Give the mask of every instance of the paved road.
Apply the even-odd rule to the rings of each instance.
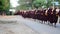
[[[60,34],[60,24],[59,23],[57,23],[57,27],[56,28],[45,24],[42,24],[31,19],[31,20],[30,19],[24,19],[22,18],[20,19],[20,22],[24,23],[25,25],[27,25],[27,26],[40,33],[40,34]],[[21,20],[22,19],[22,20]],[[22,21],[23,20],[23,21]]]
[[[0,18],[1,21],[3,21],[2,23],[0,22],[0,34],[41,34],[30,28],[21,22],[18,21],[18,16],[14,16],[14,18],[13,18],[10,16],[10,17],[2,17],[2,18]],[[13,23],[13,22],[10,23],[11,22],[7,23],[8,21],[17,20],[16,24],[15,22]],[[5,21],[5,22],[4,21]],[[3,23],[4,22],[4,23]]]
[[[7,24],[3,23],[5,24],[0,24],[0,33],[3,34],[7,33],[10,34],[14,34],[12,33],[17,34],[60,34],[60,24],[58,23],[57,22],[57,27],[56,28],[48,25],[39,23],[40,22],[35,21],[32,19],[27,19],[20,16],[15,16],[15,18],[11,20],[17,20],[17,23],[5,23]]]

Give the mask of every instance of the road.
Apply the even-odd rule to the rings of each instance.
[[[18,21],[18,17],[19,16],[11,16],[7,17],[7,16],[2,17],[4,16],[0,17],[0,34],[39,34],[39,33],[30,28],[21,22]],[[9,22],[11,21],[16,21],[18,22]],[[1,24],[1,22],[2,22],[2,23]],[[3,24],[3,22],[4,22],[4,23]]]
[[[12,23],[0,23],[0,34],[60,34],[60,24],[58,23],[57,22],[57,27],[56,28],[48,25],[46,24],[42,24],[37,21],[33,21],[35,20],[33,19],[24,18],[20,16],[14,16],[14,18],[11,18],[8,20],[14,20],[18,22],[14,23],[16,22]],[[6,19],[4,19],[0,18],[0,20],[2,20],[7,21],[5,20],[9,21]]]

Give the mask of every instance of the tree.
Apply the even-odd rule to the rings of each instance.
[[[34,0],[33,3],[34,7],[37,8],[44,6],[46,4],[46,0]]]
[[[47,8],[54,5],[53,4],[52,2],[54,1],[50,0],[20,0],[18,3],[21,5],[17,7],[19,8],[15,8],[18,9],[23,9],[28,8],[26,7],[30,8],[31,6],[31,9],[37,8],[37,9],[41,7],[42,9],[42,7]],[[29,6],[30,7],[28,7],[28,6]],[[26,8],[24,8],[24,7],[25,7]]]
[[[54,0],[57,1],[59,5],[58,6],[60,9],[60,0]]]
[[[53,0],[47,0],[47,5],[46,3],[47,8],[51,6],[53,6],[53,2],[52,4]]]
[[[19,0],[18,2],[20,5],[16,7],[16,10],[29,10],[30,7],[31,9],[32,5],[32,0]]]
[[[5,12],[6,14],[8,10],[9,12],[10,4],[10,0],[0,0],[0,12]]]
[[[33,4],[35,8],[38,8],[43,6],[47,8],[53,5],[52,1],[53,2],[52,0],[36,0],[32,2],[34,3]]]

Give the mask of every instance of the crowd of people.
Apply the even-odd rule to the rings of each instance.
[[[56,28],[56,24],[58,20],[58,16],[60,16],[60,10],[59,10],[56,8],[52,9],[54,8],[50,8],[48,9],[44,9],[32,10],[22,11],[18,11],[14,14],[16,15],[20,15],[24,17],[25,18],[29,18],[36,19],[42,21],[43,24],[43,21],[46,22],[48,21],[48,25],[50,22],[51,25],[55,24],[54,25]]]

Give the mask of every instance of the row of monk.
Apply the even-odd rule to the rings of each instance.
[[[58,20],[58,16],[60,16],[60,10],[59,10],[56,8],[52,9],[54,8],[49,8],[48,10],[46,9],[35,10],[23,11],[19,11],[14,14],[17,15],[21,15],[25,18],[28,18],[37,19],[43,22],[43,21],[47,22],[48,21],[49,22],[48,25],[49,23],[53,25],[53,22],[55,27]]]

